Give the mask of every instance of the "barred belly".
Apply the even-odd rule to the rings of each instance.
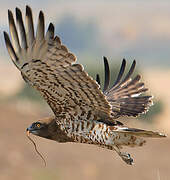
[[[112,149],[112,147],[117,146],[119,147],[124,146],[132,146],[130,147],[137,146],[142,146],[145,142],[143,139],[127,133],[122,133],[118,131],[115,131],[119,128],[116,126],[109,126],[103,123],[96,121],[87,121],[73,120],[75,121],[70,121],[66,123],[61,125],[61,129],[63,129],[69,138],[70,137],[75,142],[80,143],[95,144],[102,147],[107,147],[108,149]]]
[[[110,128],[106,124],[96,121],[84,121],[77,120],[73,121],[70,121],[68,124],[68,122],[62,125],[61,129],[65,129],[66,135],[75,140],[74,141],[74,142],[91,144],[104,145],[112,145],[116,136],[111,132]]]

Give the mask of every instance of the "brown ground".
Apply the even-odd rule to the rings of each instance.
[[[149,139],[147,145],[141,148],[129,148],[127,149],[134,159],[136,163],[132,166],[128,166],[118,157],[116,153],[90,145],[72,144],[59,144],[55,142],[33,136],[38,145],[38,149],[43,153],[47,161],[47,166],[45,169],[41,160],[35,153],[31,142],[26,137],[25,130],[34,120],[44,116],[39,114],[37,110],[24,113],[24,109],[20,111],[21,105],[10,103],[0,103],[0,124],[1,122],[0,131],[0,180],[47,180],[65,180],[69,179],[80,180],[101,180],[106,179],[123,180],[123,179],[130,180],[168,180],[170,176],[170,138],[160,139]],[[168,95],[168,87],[163,89],[159,82],[166,77],[168,82],[169,78],[167,76],[163,77],[158,77],[157,80],[151,77],[148,72],[147,77],[147,82],[151,83],[152,91],[158,97],[162,94],[162,98],[164,99],[165,107],[163,112],[156,119],[157,124],[153,125],[143,124],[139,124],[138,121],[132,121],[131,124],[136,127],[140,127],[153,130],[159,130],[168,134],[170,131],[170,121],[168,122],[170,115],[169,109],[170,105],[170,92]],[[170,87],[170,81],[168,85]]]

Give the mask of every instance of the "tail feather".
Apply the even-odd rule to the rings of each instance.
[[[117,130],[113,130],[118,132],[121,133],[131,134],[135,136],[144,137],[157,138],[166,137],[166,135],[158,132],[149,131],[140,129],[132,128],[122,127],[118,127]]]

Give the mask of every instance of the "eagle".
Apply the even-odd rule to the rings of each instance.
[[[46,118],[37,120],[28,127],[26,131],[35,135],[62,143],[70,142],[92,144],[111,150],[115,151],[121,158],[125,162],[129,165],[133,165],[133,159],[129,153],[122,151],[123,147],[127,146],[132,147],[142,146],[146,141],[144,139],[150,137],[155,138],[166,137],[163,133],[156,132],[128,127],[116,119],[120,117],[135,117],[147,111],[152,102],[152,96],[146,96],[144,93],[148,90],[141,81],[141,76],[137,75],[133,78],[131,78],[135,68],[136,63],[135,59],[126,75],[125,73],[126,59],[123,60],[117,77],[115,82],[110,87],[110,73],[108,61],[106,57],[104,57],[105,76],[104,87],[105,88],[101,89],[100,77],[97,73],[96,80],[92,79],[84,69],[81,64],[76,64],[76,57],[68,50],[66,46],[62,44],[60,38],[54,35],[54,25],[50,23],[45,34],[45,26],[44,15],[42,11],[39,12],[38,23],[36,31],[34,33],[34,26],[32,12],[30,7],[26,5],[25,22],[24,26],[21,9],[16,8],[16,27],[12,11],[8,10],[9,29],[11,40],[7,32],[4,32],[4,36],[6,47],[14,65],[18,68],[25,82],[37,90],[46,101],[52,110],[54,114]]]

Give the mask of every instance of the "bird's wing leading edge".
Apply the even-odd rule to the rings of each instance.
[[[138,75],[137,75],[133,78],[131,78],[132,75],[134,71],[136,63],[136,61],[134,60],[128,72],[124,78],[123,77],[126,65],[126,61],[125,58],[122,62],[119,73],[116,80],[114,84],[109,89],[110,77],[110,71],[108,61],[106,57],[104,57],[105,77],[104,87],[103,92],[106,96],[108,101],[109,101],[112,106],[112,115],[115,119],[121,116],[132,116],[136,117],[140,114],[145,113],[148,109],[151,104],[152,106],[152,96],[140,95],[143,93],[147,91],[148,91],[148,89],[144,87],[144,83],[140,81],[142,76]],[[97,73],[96,80],[99,84],[100,86],[100,77]]]
[[[90,119],[105,119],[109,119],[111,111],[111,107],[106,98],[100,89],[98,84],[84,71],[82,65],[78,64],[71,64],[76,61],[76,57],[68,51],[66,47],[62,45],[58,36],[54,37],[54,27],[51,22],[45,35],[44,16],[40,10],[36,33],[34,33],[34,27],[33,23],[32,12],[30,8],[26,5],[25,27],[24,25],[21,11],[16,7],[16,17],[17,29],[15,24],[12,12],[8,10],[9,26],[12,42],[12,44],[7,33],[4,32],[5,43],[11,58],[14,63],[21,72],[23,79],[39,91],[44,98],[48,103],[57,117],[68,118]]]

